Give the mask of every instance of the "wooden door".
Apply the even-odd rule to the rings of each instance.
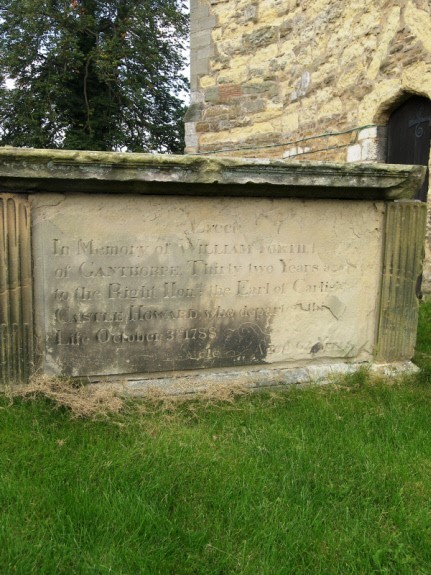
[[[388,137],[387,162],[397,164],[411,164],[428,166],[430,153],[431,119],[431,101],[425,97],[413,96],[393,112],[389,120],[388,127]],[[429,175],[429,169],[427,173],[424,183],[414,198],[425,202],[427,198]]]

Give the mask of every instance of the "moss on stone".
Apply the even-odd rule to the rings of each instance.
[[[420,186],[425,174],[425,168],[418,166],[407,166],[380,164],[342,164],[277,160],[185,155],[133,154],[114,152],[23,149],[5,147],[0,149],[0,190],[31,191],[68,191],[72,186],[76,191],[110,193],[115,182],[115,192],[158,193],[197,195],[224,195],[333,198],[338,199],[371,199],[390,200],[411,198]]]

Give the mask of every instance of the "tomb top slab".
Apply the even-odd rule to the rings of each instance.
[[[342,164],[220,157],[140,154],[105,152],[23,149],[5,147],[0,149],[0,192],[40,192],[125,193],[202,196],[246,196],[380,200],[387,201],[412,198],[425,176],[425,167],[381,164]]]

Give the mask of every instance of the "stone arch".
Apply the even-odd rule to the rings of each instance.
[[[431,99],[431,93],[429,93],[425,90],[413,90],[399,86],[399,88],[392,93],[388,98],[379,102],[374,113],[373,120],[374,123],[380,125],[387,125],[388,122],[392,114],[405,103],[409,99],[416,96]]]

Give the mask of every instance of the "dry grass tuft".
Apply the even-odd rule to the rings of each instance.
[[[139,394],[131,393],[127,388],[127,384],[112,384],[108,382],[93,384],[54,376],[42,375],[34,375],[27,385],[7,387],[4,391],[10,399],[19,398],[26,400],[41,398],[47,398],[57,408],[65,408],[70,411],[72,417],[94,419],[117,414],[127,411],[132,411],[143,414],[153,412],[172,414],[180,407],[186,406],[193,412],[197,404],[200,406],[231,403],[238,397],[251,392],[250,388],[243,383],[206,382],[203,386],[195,387],[191,384],[190,379],[184,380],[180,378],[176,379],[174,389],[163,389],[163,387],[149,387],[140,390]]]
[[[122,409],[124,405],[124,399],[117,393],[110,389],[104,389],[59,377],[43,375],[36,375],[31,380],[29,384],[17,387],[11,387],[7,389],[7,395],[12,399],[17,397],[29,400],[43,397],[48,399],[58,408],[66,407],[75,418],[95,418],[112,414],[119,413]]]
[[[238,397],[249,394],[253,391],[250,388],[242,383],[236,383],[206,382],[205,385],[195,388],[190,388],[190,380],[178,378],[175,382],[175,391],[169,390],[165,390],[160,387],[149,387],[143,391],[141,397],[142,401],[136,404],[137,410],[141,413],[155,412],[173,413],[180,407],[186,407],[189,412],[193,412],[198,405],[199,407],[212,406],[219,404],[233,404]]]

